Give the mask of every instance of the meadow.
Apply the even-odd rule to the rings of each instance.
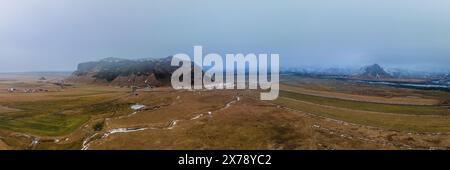
[[[62,88],[51,82],[36,81],[37,77],[15,80],[10,77],[0,82],[0,149],[41,149],[45,150],[72,149],[76,150],[83,149],[417,149],[450,148],[450,113],[445,104],[450,98],[448,92],[416,90],[351,83],[340,80],[330,80],[305,77],[282,77],[280,96],[276,101],[260,101],[258,90],[222,90],[202,91],[176,90],[166,87],[137,90],[136,95],[131,95],[129,88],[98,85],[71,84]],[[31,93],[25,92],[26,89],[46,89]],[[133,109],[134,104],[142,106],[138,109]],[[8,91],[13,87],[18,89],[13,92]]]
[[[88,87],[72,87],[55,92],[41,93],[18,94],[18,93],[5,94],[1,96],[0,105],[5,108],[10,109],[0,113],[0,128],[8,130],[43,136],[59,136],[68,134],[88,121],[92,116],[106,113],[128,107],[128,105],[120,105],[118,101],[121,96],[128,95],[124,92],[107,90],[99,87],[95,88],[87,86]]]
[[[392,130],[415,132],[446,132],[450,131],[450,111],[447,106],[439,104],[447,101],[449,96],[446,92],[402,89],[391,87],[372,86],[363,84],[354,84],[340,80],[330,80],[305,78],[291,77],[290,80],[295,79],[297,83],[288,82],[283,84],[279,99],[273,102],[279,105],[302,111],[348,122]],[[372,88],[362,94],[361,89],[367,89]],[[385,100],[380,102],[380,96],[384,96]],[[417,103],[424,100],[426,104]],[[335,85],[339,85],[338,89]],[[394,102],[391,98],[395,98]],[[371,92],[376,90],[373,94]]]

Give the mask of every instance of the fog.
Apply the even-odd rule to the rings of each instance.
[[[194,45],[202,45],[205,53],[213,52],[221,54],[232,53],[280,53],[280,62],[282,67],[301,67],[305,66],[326,67],[357,67],[374,63],[378,63],[384,66],[435,71],[450,69],[450,1],[438,0],[305,0],[282,0],[278,1],[250,0],[219,0],[215,1],[205,0],[133,0],[129,1],[116,0],[4,0],[0,6],[0,72],[43,71],[75,71],[77,63],[109,57],[132,58],[158,58],[181,53],[192,53]]]

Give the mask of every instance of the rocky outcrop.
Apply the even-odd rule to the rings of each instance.
[[[79,64],[77,69],[70,77],[65,80],[68,82],[75,83],[98,84],[117,86],[155,87],[170,85],[171,74],[178,68],[170,65],[172,57],[165,57],[167,58],[155,59],[146,59],[132,60],[116,58],[108,58],[97,61],[83,63]]]
[[[389,79],[393,78],[393,76],[386,72],[381,66],[377,64],[372,64],[374,65],[367,66],[361,69],[360,73],[357,74],[352,77],[355,78],[360,79],[377,80]]]

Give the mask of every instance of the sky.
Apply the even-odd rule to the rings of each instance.
[[[281,67],[358,67],[375,63],[390,67],[426,70],[450,70],[450,1],[444,0],[272,0],[133,0],[126,1],[120,0],[1,0],[0,5],[0,72],[47,71],[74,71],[78,63],[110,57],[129,58],[159,58],[180,53],[192,53],[194,45],[203,45],[204,53],[217,53],[223,56],[228,53],[279,53]]]

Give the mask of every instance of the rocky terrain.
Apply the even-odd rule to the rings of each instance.
[[[144,87],[157,87],[170,85],[171,74],[179,67],[170,66],[171,62],[172,56],[169,57],[157,59],[144,59],[134,60],[115,58],[106,58],[99,61],[86,62],[79,64],[77,69],[70,77],[66,79],[67,82],[103,85],[108,85],[124,87],[134,86],[143,88]]]
[[[361,68],[361,71],[352,77],[354,78],[372,80],[380,80],[393,78],[393,76],[386,72],[381,66],[377,64],[375,64]]]

